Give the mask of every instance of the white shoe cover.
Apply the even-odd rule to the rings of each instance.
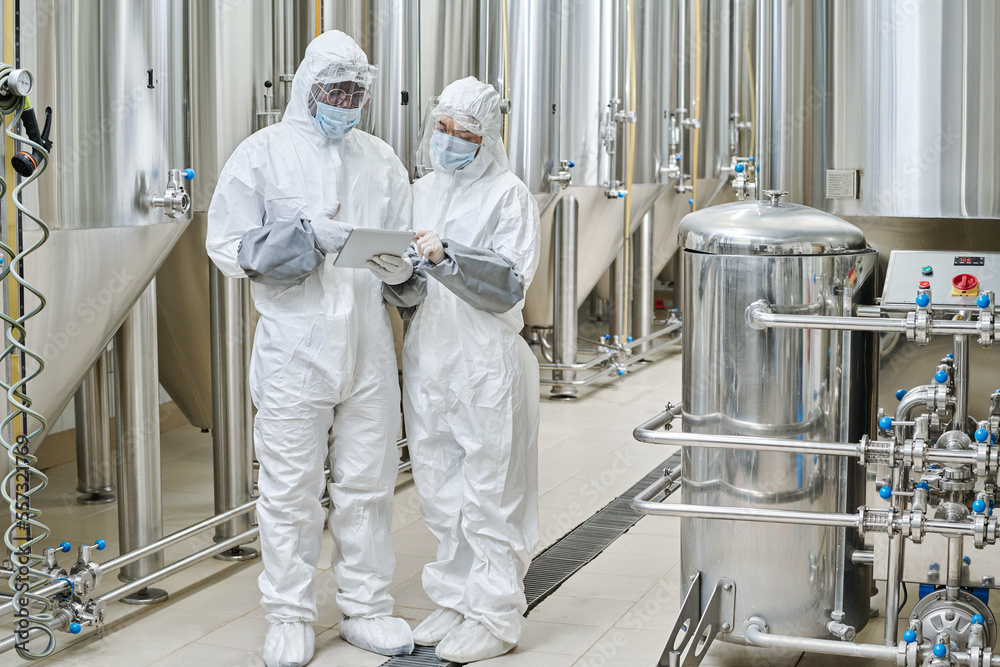
[[[437,645],[436,654],[441,660],[462,663],[484,660],[502,655],[514,648],[516,644],[505,641],[493,635],[491,631],[477,621],[467,620],[451,632]]]
[[[427,646],[435,646],[449,633],[464,621],[464,616],[453,609],[442,607],[432,613],[413,630],[413,640],[416,645]]]
[[[339,627],[340,636],[346,641],[359,648],[383,655],[392,656],[412,653],[414,646],[412,631],[406,621],[400,618],[388,616],[379,616],[374,618],[354,617],[343,617]]]
[[[315,631],[310,623],[303,621],[292,622],[273,622],[266,633],[263,651],[263,661],[267,667],[302,667],[308,663],[314,655],[315,641]]]

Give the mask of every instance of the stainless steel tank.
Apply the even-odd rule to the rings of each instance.
[[[688,214],[680,224],[685,324],[683,347],[683,418],[685,432],[856,442],[874,425],[873,407],[875,338],[867,333],[802,330],[753,330],[746,324],[747,305],[764,298],[778,311],[849,316],[856,304],[871,304],[875,293],[877,256],[854,225],[815,209],[774,200],[730,203]],[[701,571],[703,605],[708,600],[719,578],[733,578],[737,588],[733,640],[740,642],[743,622],[753,614],[764,618],[774,634],[833,639],[826,625],[835,618],[860,630],[869,618],[870,573],[851,564],[854,536],[836,528],[693,519],[684,519],[681,527],[682,579],[685,588],[690,576]],[[857,466],[840,457],[692,448],[683,451],[683,502],[701,505],[774,508],[827,512],[854,511],[863,501],[863,477]]]
[[[1000,186],[993,174],[1000,161],[1000,79],[997,75],[1000,47],[995,37],[1000,30],[1000,6],[991,0],[967,0],[950,4],[947,0],[812,3],[784,0],[759,4],[758,147],[762,188],[777,183],[790,190],[794,201],[829,211],[857,225],[880,254],[883,272],[890,250],[967,249],[1000,250]],[[905,354],[912,346],[898,345],[894,337],[885,337],[879,404],[892,412],[895,390],[929,382],[926,370]],[[992,371],[974,376],[970,390],[972,396],[989,396],[1000,367],[996,354],[974,347],[971,364]],[[942,338],[920,353],[940,358],[950,351],[951,341]]]
[[[94,0],[67,3],[56,0],[41,0],[23,5],[19,15],[21,63],[35,74],[36,87],[31,96],[36,110],[53,107],[51,162],[37,182],[38,192],[27,191],[26,205],[37,210],[53,232],[47,242],[26,260],[25,275],[46,296],[47,306],[29,323],[29,344],[45,358],[45,370],[28,388],[34,406],[52,423],[62,412],[87,370],[91,367],[188,224],[188,216],[168,217],[162,208],[150,207],[151,198],[165,193],[170,168],[184,168],[185,111],[183,29],[183,5],[166,0],[101,2]],[[26,244],[38,238],[33,225],[26,222],[24,236]]]

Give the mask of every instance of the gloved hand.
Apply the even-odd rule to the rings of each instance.
[[[427,230],[416,231],[417,238],[415,242],[420,255],[427,258],[435,264],[439,264],[445,258],[444,247],[440,237],[435,232]]]
[[[339,253],[346,242],[347,238],[354,227],[344,222],[322,218],[310,221],[316,240],[317,247],[325,253]]]
[[[408,258],[387,254],[380,254],[373,257],[367,261],[367,265],[377,278],[388,285],[398,285],[407,281],[413,273],[413,264]]]

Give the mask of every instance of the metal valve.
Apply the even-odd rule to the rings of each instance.
[[[560,160],[559,170],[554,174],[549,174],[549,181],[551,182],[558,183],[562,189],[564,189],[571,184],[572,176],[571,172],[569,170],[575,166],[574,162],[567,160]]]
[[[167,188],[163,196],[153,196],[150,203],[152,207],[163,208],[165,214],[172,218],[180,218],[185,216],[190,209],[190,197],[181,184],[181,180],[192,180],[195,174],[193,170],[189,168],[182,171],[178,169],[171,169],[169,173],[169,179]]]

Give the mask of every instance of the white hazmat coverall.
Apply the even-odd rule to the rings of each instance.
[[[449,641],[432,635],[416,643],[438,643],[438,657],[451,660],[479,660],[509,649],[521,637],[526,607],[523,579],[538,539],[537,492],[537,445],[539,393],[537,360],[521,336],[523,296],[537,268],[540,239],[539,212],[531,192],[509,169],[499,136],[499,97],[493,88],[470,77],[448,85],[440,95],[435,117],[448,116],[483,139],[475,159],[456,171],[445,170],[434,155],[435,171],[413,183],[415,225],[437,232],[445,246],[445,259],[438,264],[420,259],[414,276],[404,285],[383,287],[389,304],[416,309],[404,342],[404,413],[414,479],[419,494],[423,519],[438,541],[437,560],[423,568],[423,589],[441,609],[442,633],[451,625],[473,622],[486,629],[506,647],[479,654],[468,634],[444,656],[441,651]]]
[[[387,144],[357,129],[333,139],[321,132],[313,116],[314,85],[344,80],[370,88],[373,71],[358,44],[342,33],[333,30],[314,39],[294,77],[289,104],[281,122],[253,134],[234,151],[221,174],[208,214],[207,248],[212,260],[227,277],[254,277],[252,292],[260,318],[255,334],[250,371],[250,391],[257,410],[254,427],[255,451],[260,465],[258,514],[264,569],[258,580],[268,620],[310,630],[306,624],[317,619],[316,575],[325,513],[320,503],[324,485],[324,462],[331,470],[329,524],[335,543],[332,564],[338,587],[336,601],[345,616],[370,619],[391,614],[394,603],[388,592],[395,564],[391,542],[392,498],[398,465],[399,387],[390,320],[381,295],[381,283],[368,271],[337,268],[320,252],[317,267],[291,284],[283,274],[276,285],[269,270],[250,271],[242,260],[243,244],[263,229],[294,229],[301,236],[321,227],[333,210],[344,228],[410,229],[411,199],[406,171]],[[298,660],[282,658],[277,664],[305,664],[312,655],[312,632]],[[276,638],[275,655],[292,651],[296,637]],[[401,647],[365,646],[374,650],[412,647],[412,638],[403,637]],[[294,263],[273,262],[276,277]]]

